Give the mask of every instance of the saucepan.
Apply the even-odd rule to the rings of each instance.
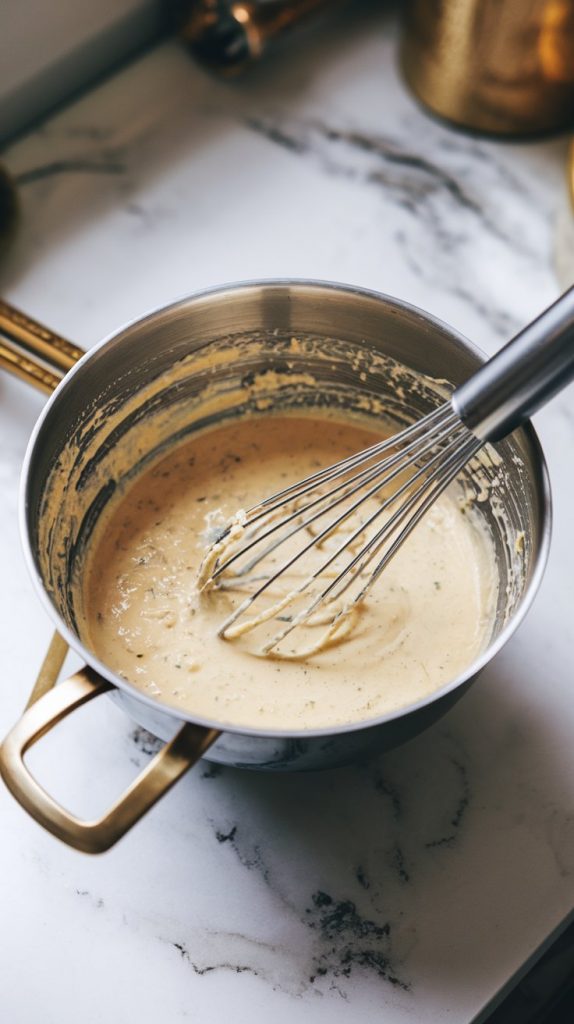
[[[0,309],[0,364],[52,393],[33,431],[23,467],[20,516],[22,541],[33,583],[58,632],[82,658],[86,667],[44,694],[24,714],[0,747],[0,769],[8,788],[33,818],[69,845],[92,854],[109,848],[201,757],[220,764],[263,771],[299,771],[341,765],[373,751],[383,751],[406,741],[433,723],[458,700],[518,627],[533,599],[546,563],[550,531],[550,492],[543,455],[531,425],[518,430],[468,470],[464,487],[474,489],[494,544],[499,577],[497,613],[488,647],[468,669],[428,697],[375,719],[329,728],[292,731],[238,727],[229,722],[200,718],[140,692],[95,657],[82,641],[78,618],[84,560],[96,522],[114,493],[156,458],[196,430],[236,415],[266,416],[270,411],[338,405],[352,415],[375,409],[380,402],[399,426],[429,411],[484,362],[484,355],[451,328],[404,302],[361,289],[319,282],[283,280],[246,283],[200,292],[130,323],[85,353],[4,304]],[[111,809],[98,821],[81,821],[55,802],[26,768],[24,753],[66,715],[105,692],[134,720],[167,743]]]

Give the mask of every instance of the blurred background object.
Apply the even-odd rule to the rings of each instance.
[[[18,207],[15,188],[12,180],[2,166],[0,166],[0,258],[2,257],[12,238],[16,227]]]
[[[559,210],[557,229],[555,257],[556,272],[561,288],[565,289],[574,284],[574,138],[570,144],[569,148],[566,195]]]
[[[181,35],[198,61],[211,70],[228,75],[238,74],[252,62],[260,58],[273,42],[323,9],[337,7],[343,0],[252,0],[248,2],[233,2],[229,0],[198,0],[182,5]]]
[[[194,57],[203,65],[224,74],[235,74],[264,54],[271,44],[322,11],[327,15],[345,0],[248,0],[244,3],[225,0],[96,0],[58,0],[57,4],[36,0],[2,0],[0,7],[0,145],[25,130],[59,104],[67,100],[167,33],[178,29]]]
[[[574,2],[570,0],[412,0],[408,9],[402,53],[402,66],[408,83],[416,95],[432,112],[463,127],[491,134],[527,136],[563,129],[574,124]]]
[[[60,0],[56,3],[39,0],[3,0],[0,4],[0,143],[17,134],[58,104],[64,101],[140,50],[160,34],[166,22],[166,8],[170,5],[158,0]]]

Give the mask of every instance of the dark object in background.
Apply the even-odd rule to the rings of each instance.
[[[168,30],[170,0],[60,0],[49,2],[38,0],[22,0],[7,2],[0,1],[0,45],[2,52],[0,63],[0,143],[4,143],[24,131],[59,105],[66,102],[151,44]]]
[[[484,1018],[480,1017],[481,1024],[571,1024],[574,1019],[574,920],[553,943],[491,1015]]]
[[[564,129],[574,123],[574,3],[570,0],[410,0],[402,52],[402,65],[406,80],[416,95],[431,111],[463,127],[490,134],[525,136]]]
[[[12,240],[15,231],[18,213],[18,203],[15,188],[12,180],[2,166],[0,166],[0,256],[1,258]]]
[[[182,19],[181,35],[198,61],[211,70],[227,75],[237,74],[251,63],[259,59],[273,41],[326,7],[338,6],[341,0],[253,0],[249,2],[230,2],[226,0],[195,0]]]

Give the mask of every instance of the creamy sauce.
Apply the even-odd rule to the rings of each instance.
[[[325,642],[310,642],[314,630],[326,631],[324,617],[291,635],[283,658],[260,655],[268,632],[261,638],[256,629],[232,641],[216,636],[222,622],[245,596],[245,585],[198,594],[197,577],[215,526],[267,495],[381,439],[353,423],[334,420],[271,416],[229,423],[197,435],[139,478],[105,513],[87,564],[82,637],[99,658],[140,690],[166,704],[197,715],[241,726],[300,730],[370,719],[425,697],[465,669],[488,644],[496,601],[496,574],[491,543],[479,520],[462,507],[457,487],[442,495],[377,581],[347,627]],[[325,552],[334,541],[329,537],[322,549],[305,556],[305,574]],[[282,583],[288,588],[298,584],[303,570],[296,568]],[[271,621],[266,627],[276,631],[283,623]]]

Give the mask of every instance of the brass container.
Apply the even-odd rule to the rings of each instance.
[[[417,97],[434,113],[465,128],[494,135],[526,136],[561,130],[574,123],[574,0],[412,0],[408,12],[402,51],[402,66],[407,81]]]

